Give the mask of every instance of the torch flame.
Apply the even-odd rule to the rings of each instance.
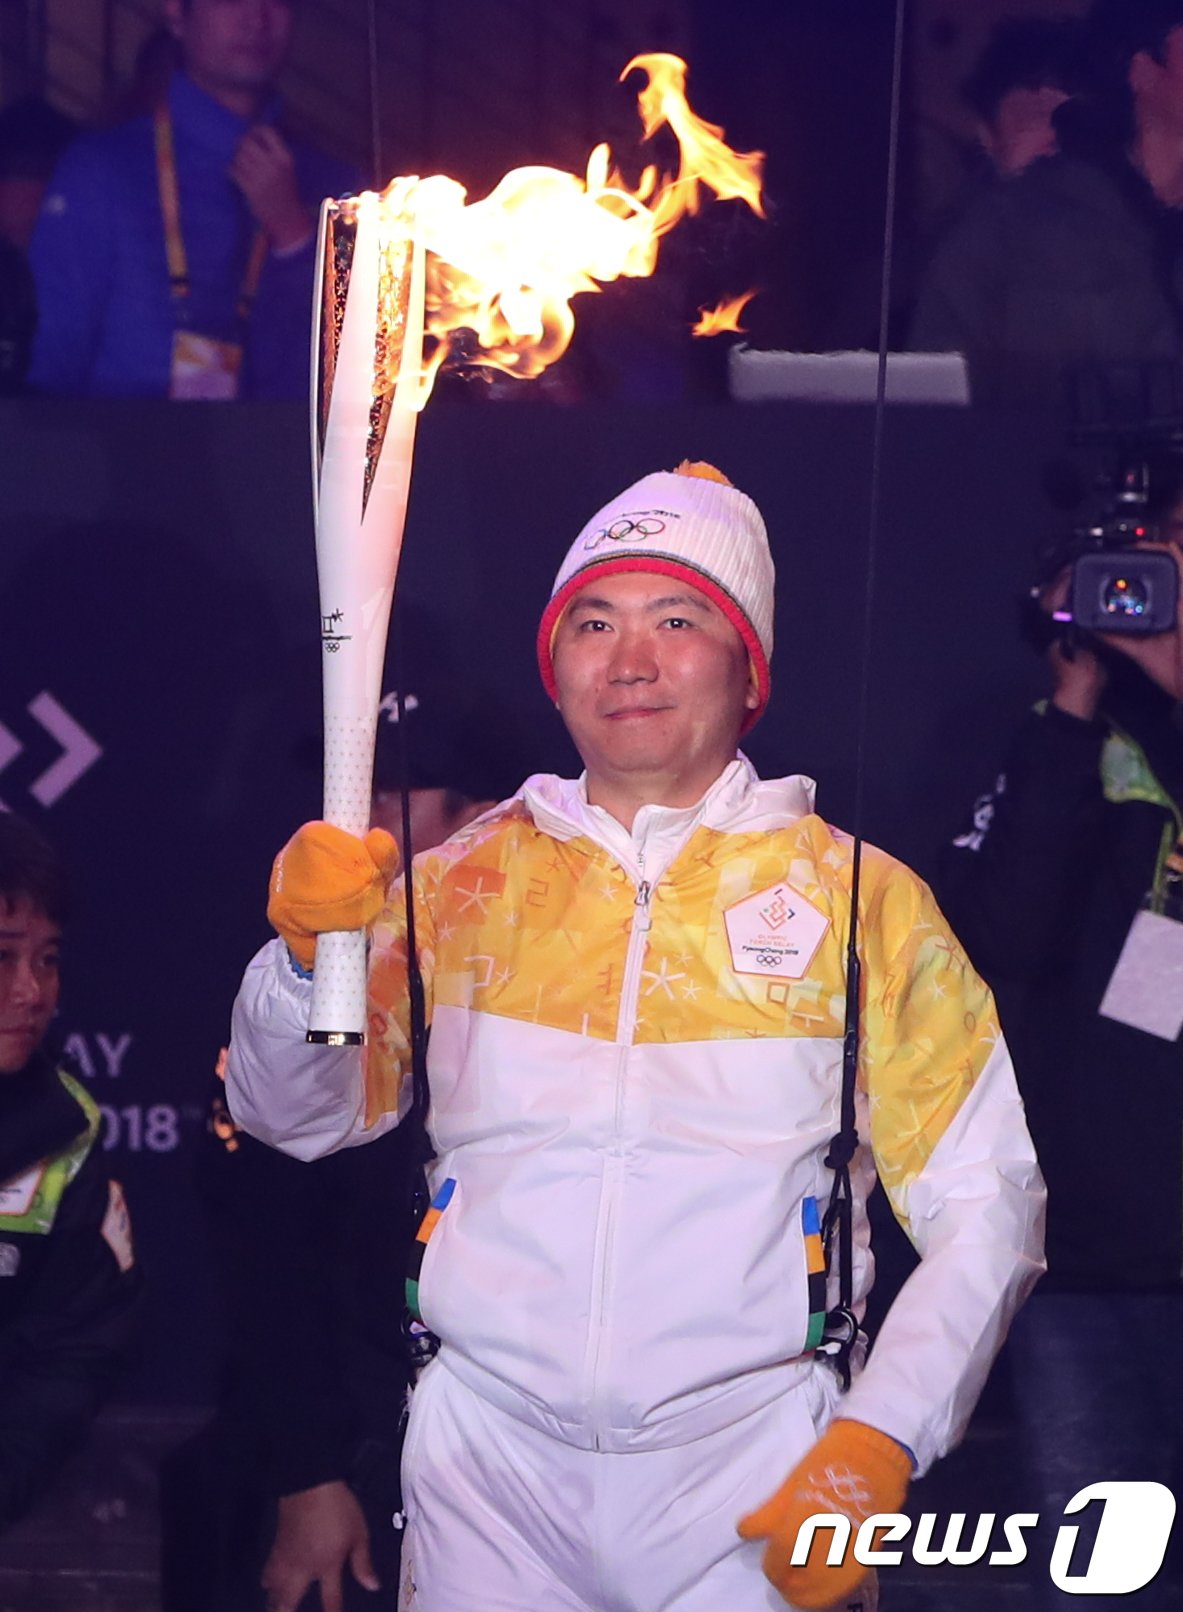
[[[634,189],[613,169],[607,144],[595,146],[583,177],[545,166],[514,168],[483,200],[469,204],[463,186],[445,176],[395,179],[381,195],[382,235],[391,253],[415,240],[427,249],[425,349],[416,407],[425,404],[439,368],[460,348],[464,363],[494,368],[524,380],[536,376],[565,352],[575,327],[570,299],[622,277],[646,277],[654,272],[660,239],[685,215],[699,210],[704,187],[721,199],[740,199],[761,217],[762,153],[736,153],[725,144],[722,130],[704,122],[690,109],[685,96],[686,64],[674,55],[654,54],[635,57],[621,76],[640,68],[648,77],[638,99],[646,139],[667,125],[679,143],[679,171],[670,177],[648,166]],[[357,202],[338,203],[346,220]]]
[[[755,290],[749,290],[738,296],[724,301],[712,309],[700,309],[700,317],[690,333],[695,337],[709,337],[725,332],[742,333],[745,328],[738,322],[747,303],[757,294]]]
[[[674,55],[657,53],[635,57],[621,74],[622,79],[636,67],[648,73],[649,82],[638,98],[646,138],[651,138],[660,127],[668,125],[677,138],[682,160],[676,181],[666,183],[654,201],[653,208],[660,221],[659,234],[672,227],[685,212],[697,212],[700,202],[699,183],[709,185],[721,199],[741,199],[763,218],[760,190],[764,153],[738,154],[725,144],[722,128],[704,122],[690,108],[685,97],[686,63]]]

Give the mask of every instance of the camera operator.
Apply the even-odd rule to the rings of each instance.
[[[1183,1069],[1178,1038],[1183,1002],[1169,1025],[1170,981],[1161,977],[1179,957],[1183,852],[1183,633],[1176,601],[1173,626],[1149,636],[1137,632],[1056,634],[1048,649],[1051,696],[1026,718],[995,788],[977,802],[971,827],[947,851],[938,896],[975,964],[994,987],[1049,1192],[1048,1277],[1012,1330],[1009,1346],[1019,1427],[1041,1515],[1054,1531],[1067,1500],[1086,1484],[1108,1479],[1172,1481],[1183,1442],[1183,1363],[1173,1342],[1183,1323]],[[1142,540],[1112,555],[1114,577],[1136,577],[1151,554],[1168,554],[1179,565],[1182,475],[1153,478]],[[1069,575],[1061,572],[1038,595],[1052,636],[1051,616],[1068,614]],[[1143,1607],[1176,1605],[1161,1582],[1143,1590]],[[1043,1573],[1048,1606],[1068,1601]]]

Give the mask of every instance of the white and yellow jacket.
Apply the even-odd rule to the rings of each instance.
[[[582,784],[536,775],[515,797],[415,864],[418,940],[431,1020],[432,1190],[455,1183],[426,1248],[418,1291],[424,1320],[442,1339],[452,1371],[507,1411],[577,1446],[615,1451],[682,1444],[758,1409],[809,1374],[819,1328],[817,1223],[832,1186],[823,1160],[838,1125],[852,843],[813,814],[813,785],[802,777],[761,782],[741,756],[693,809],[643,807],[631,832],[586,800]],[[908,1445],[923,1470],[959,1437],[1013,1312],[1042,1269],[1043,1187],[992,1002],[918,878],[882,853],[865,851],[860,904],[863,1033],[855,1162],[855,1299],[861,1307],[874,1276],[864,1204],[877,1172],[920,1255],[842,1409]],[[305,1046],[309,988],[274,941],[252,961],[236,1005],[227,1085],[235,1121],[260,1138],[304,1158],[363,1141],[394,1123],[409,1097],[404,944],[397,891],[373,938],[367,1051]]]

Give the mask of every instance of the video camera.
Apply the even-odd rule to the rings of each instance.
[[[1051,613],[1053,622],[1061,629],[1148,636],[1173,630],[1176,626],[1180,577],[1174,555],[1141,547],[1148,542],[1161,541],[1158,516],[1163,502],[1155,466],[1183,491],[1183,464],[1178,439],[1171,440],[1171,455],[1160,454],[1165,444],[1144,444],[1120,450],[1115,467],[1099,476],[1089,512],[1067,539],[1055,545],[1045,556],[1040,582],[1032,589],[1032,598],[1038,600],[1048,584],[1070,567],[1069,587],[1063,605]]]

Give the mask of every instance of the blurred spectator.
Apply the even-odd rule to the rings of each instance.
[[[26,253],[47,183],[63,151],[77,132],[74,123],[39,97],[28,97],[10,105],[0,115],[0,396],[22,392],[28,371],[36,321],[35,291]]]
[[[1162,934],[1183,934],[1183,761],[1179,703],[1183,695],[1183,628],[1155,636],[1054,637],[1047,621],[1052,695],[1026,718],[994,787],[976,802],[972,822],[949,850],[936,889],[942,908],[995,993],[1048,1189],[1048,1276],[1016,1321],[1008,1342],[1021,1437],[1042,1516],[1058,1520],[1072,1494],[1096,1480],[1153,1480],[1173,1488],[1183,1453],[1183,1379],[1170,1343],[1183,1323],[1183,1097],[1178,1034],[1112,999],[1120,955],[1152,913],[1160,924],[1136,968],[1154,980],[1153,995],[1183,1005],[1161,973],[1180,954]],[[1177,558],[1182,480],[1176,467],[1160,484],[1150,510],[1152,529]],[[1178,1587],[1161,1579],[1141,1592],[1147,1610],[1178,1606]],[[1049,1608],[1071,1604],[1049,1581],[1045,1539],[1039,1580]],[[1044,589],[1045,611],[1063,604],[1066,576]]]
[[[32,1506],[87,1429],[131,1342],[140,1280],[133,1253],[129,1219],[119,1184],[109,1179],[98,1143],[101,1121],[98,1105],[46,1046],[58,1004],[60,943],[66,900],[64,872],[56,853],[35,829],[13,816],[0,814],[0,1530]]]
[[[1147,513],[1154,535],[1162,541],[1176,545],[1183,551],[1183,462],[1176,457],[1162,463],[1152,463],[1150,467],[1151,497]]]
[[[293,22],[292,0],[165,0],[164,14],[184,61],[153,113],[80,138],[62,160],[43,205],[30,250],[40,311],[30,381],[43,391],[70,395],[196,398],[303,398],[308,388],[308,339],[317,205],[324,196],[357,189],[358,175],[282,134],[273,84],[288,51]]]
[[[17,395],[24,391],[31,355],[36,319],[35,290],[32,275],[23,252],[6,240],[0,239],[0,396]]]
[[[391,1521],[400,1499],[398,1472],[408,1368],[402,1334],[404,1264],[410,1241],[412,1165],[409,1133],[310,1164],[294,1160],[236,1130],[218,1087],[209,1156],[202,1161],[202,1190],[212,1217],[233,1339],[216,1415],[196,1436],[170,1455],[161,1469],[162,1612],[316,1612],[369,1607],[394,1609],[400,1539]]]
[[[11,104],[0,115],[0,238],[23,251],[28,247],[46,186],[60,158],[78,132],[74,122],[39,97],[28,97]]]
[[[119,92],[112,102],[109,114],[101,120],[107,124],[113,124],[152,114],[159,103],[166,97],[172,76],[183,64],[181,49],[177,37],[168,27],[161,25],[146,35],[137,51],[130,81]]]
[[[1074,18],[1004,18],[995,27],[971,74],[961,87],[961,96],[974,114],[978,148],[971,154],[966,142],[958,142],[966,174],[953,206],[942,208],[936,220],[928,219],[922,235],[916,231],[914,214],[908,206],[898,207],[894,227],[894,255],[889,316],[889,341],[893,348],[906,345],[915,314],[920,281],[934,242],[964,211],[976,205],[982,189],[1020,173],[1037,157],[1051,155],[1059,148],[1052,114],[1079,86],[1082,70],[1081,28]],[[882,246],[847,268],[836,324],[837,346],[877,348],[882,272]]]
[[[1082,71],[1080,25],[1074,18],[1005,18],[995,27],[986,46],[962,88],[962,96],[975,114],[979,142],[995,173],[1003,178],[1016,176],[1038,157],[1053,155],[1060,148],[1052,114],[1079,88]]]
[[[1011,393],[1041,383],[1056,387],[1071,368],[1141,366],[1179,360],[1183,277],[1180,261],[1183,190],[1183,0],[1097,0],[1086,26],[1093,93],[1063,103],[1054,119],[1060,154],[1032,160],[1022,172],[978,194],[941,241],[923,278],[909,345],[920,350],[959,350],[970,357],[976,394]]]
[[[391,833],[402,848],[402,782],[404,762],[407,769],[412,854],[442,843],[482,812],[515,791],[521,772],[516,742],[459,687],[437,684],[406,695],[401,715],[406,730],[401,732],[397,695],[388,692],[381,702],[375,754],[371,822]]]
[[[203,1175],[228,1289],[233,1348],[223,1405],[215,1421],[169,1461],[164,1480],[164,1612],[246,1612],[266,1606],[270,1612],[395,1608],[399,1545],[391,1515],[398,1509],[402,1418],[409,1373],[402,1332],[405,1267],[412,1229],[413,1127],[402,1127],[373,1143],[306,1164],[283,1155],[236,1129],[218,1089],[213,1130],[216,1141]],[[515,742],[471,696],[438,681],[404,697],[402,734],[396,695],[382,700],[375,763],[372,821],[402,840],[401,779],[406,768],[413,854],[440,843],[516,787],[521,770]]]

